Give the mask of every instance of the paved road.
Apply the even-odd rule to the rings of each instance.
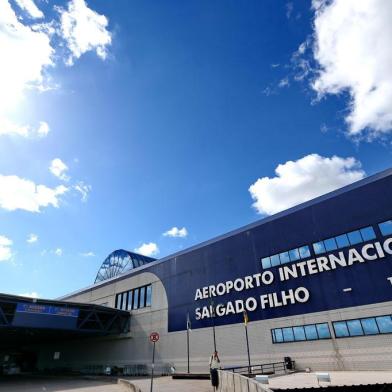
[[[10,379],[4,378],[0,378],[0,391],[3,392],[122,392],[126,391],[119,385],[103,381],[66,378],[14,378]],[[154,392],[177,392],[181,391],[192,392],[212,392],[213,390],[209,380],[172,380],[171,377],[159,377],[154,380]],[[144,392],[150,392],[150,378],[133,379],[132,377],[131,382],[138,386]]]
[[[124,391],[120,386],[116,384],[99,381],[65,378],[30,379],[24,378],[6,379],[0,378],[0,391],[3,392],[122,392]]]
[[[154,379],[154,392],[179,392],[183,391],[190,392],[213,392],[213,388],[211,386],[210,380],[174,380],[170,377],[161,377]],[[133,384],[138,386],[143,392],[150,392],[150,378],[144,378],[142,379],[129,379]]]

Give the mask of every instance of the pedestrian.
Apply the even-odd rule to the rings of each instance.
[[[218,388],[219,382],[218,370],[221,366],[220,365],[220,360],[217,351],[214,351],[210,358],[209,365],[210,369],[211,383],[214,388]]]

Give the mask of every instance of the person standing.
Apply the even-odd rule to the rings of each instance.
[[[220,365],[220,361],[219,356],[217,351],[216,351],[211,355],[210,359],[209,364],[210,369],[211,383],[213,387],[217,388],[219,384],[219,379],[218,372],[217,370],[221,367]]]

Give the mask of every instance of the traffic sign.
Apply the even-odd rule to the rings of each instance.
[[[159,340],[159,334],[157,332],[153,332],[149,335],[151,336],[149,337],[151,342],[155,343],[156,342]]]

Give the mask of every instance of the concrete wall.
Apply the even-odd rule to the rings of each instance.
[[[126,290],[152,283],[152,307],[131,311],[131,325],[130,332],[120,336],[61,343],[41,348],[40,367],[71,367],[77,369],[90,365],[105,365],[118,366],[142,364],[150,365],[152,354],[152,345],[147,338],[152,330],[160,333],[160,339],[156,346],[156,361],[161,364],[175,366],[178,371],[186,371],[186,331],[168,333],[167,327],[168,323],[167,315],[168,305],[164,287],[157,277],[149,271],[111,284],[68,298],[69,301],[101,304],[107,302],[114,307],[115,295]],[[329,322],[332,335],[332,321],[388,314],[392,314],[392,302],[378,304],[260,321],[249,322],[248,330],[252,363],[256,364],[282,361],[285,356],[289,356],[296,361],[297,367],[302,369],[309,367],[314,370],[390,370],[392,366],[392,335],[381,335],[276,344],[272,344],[271,329],[275,328],[323,322]],[[241,323],[216,327],[217,346],[223,366],[247,365],[244,328]],[[213,350],[213,339],[212,328],[203,328],[190,331],[191,372],[207,372],[209,356]],[[61,358],[57,361],[53,360],[53,351],[61,351]]]

